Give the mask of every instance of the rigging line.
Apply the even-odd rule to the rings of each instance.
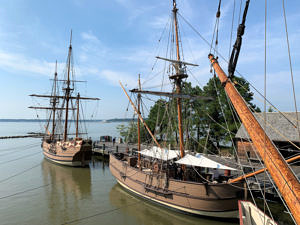
[[[300,140],[300,129],[298,119],[298,115],[296,99],[294,83],[293,72],[292,64],[291,60],[292,61],[291,57],[290,48],[288,32],[286,16],[286,13],[284,0],[282,0],[283,15],[284,15],[285,28],[286,38],[288,50],[289,60],[290,72],[292,84],[293,95],[294,99],[294,104],[296,113],[297,121],[297,126],[299,137],[299,142]]]
[[[171,18],[170,16],[168,20],[168,21],[165,26],[163,31],[158,41],[159,43],[157,46],[156,51],[155,49],[154,53],[155,52],[157,51],[157,55],[158,53],[159,55],[159,51],[158,52],[157,50],[159,50],[159,47],[160,47],[159,44],[160,44],[165,32],[166,31],[169,24],[170,24]],[[153,71],[155,66],[156,66],[158,60],[159,59],[155,58],[154,62],[151,68],[152,68],[150,73],[147,76],[146,74],[146,78],[150,77],[150,75],[151,75]],[[142,85],[144,85],[147,81],[146,79],[143,83],[142,81]]]
[[[30,147],[35,146],[40,144],[40,142],[35,142],[37,143],[31,143],[27,145],[19,146],[11,148],[0,149],[0,153],[13,150],[17,149],[22,148],[22,149],[26,147]]]
[[[229,51],[228,60],[229,62],[231,52],[232,40],[233,30],[234,20],[235,14],[235,10],[236,0],[234,0],[234,1],[233,5],[234,3],[233,9],[232,18],[231,31],[230,38]]]
[[[22,159],[27,158],[31,156],[36,155],[36,154],[42,152],[40,150],[37,152],[35,152],[31,154],[20,157],[12,160],[1,162],[0,161],[0,166],[4,165],[8,163]]]
[[[221,110],[223,117],[224,118],[227,129],[227,131],[229,131],[228,133],[232,143],[233,143],[233,140],[231,135],[230,132],[226,117],[222,106],[220,100],[219,92],[218,91],[216,86],[216,82],[214,78],[213,81],[214,79],[214,86],[217,94],[218,100]],[[238,154],[238,152],[234,144],[233,147],[233,148],[236,154],[237,156]],[[254,200],[254,196],[253,196],[251,192],[250,193],[253,200]],[[246,184],[248,187],[249,189],[249,186],[247,181],[246,179]],[[242,168],[242,170],[244,176],[244,172]],[[256,206],[255,200],[254,202]],[[239,162],[238,162],[239,164],[241,163]]]
[[[180,23],[178,19],[177,22],[178,31],[179,45],[180,43],[181,57],[183,61],[184,59],[184,54],[183,50],[182,37],[181,39],[182,36],[180,27]]]
[[[270,161],[275,167],[279,172],[281,175],[282,177],[282,173],[280,169],[280,168],[277,167],[276,164],[274,164],[272,156],[271,157],[267,151],[268,158],[269,156]],[[294,196],[295,194],[292,187],[290,187],[290,186],[284,178],[283,176],[283,178],[285,182],[285,187],[288,187],[290,191]],[[287,165],[290,169],[291,171],[295,176],[298,181],[299,181],[298,177],[295,174],[295,173],[288,164]],[[254,152],[259,160],[261,159],[256,155],[258,154],[255,150]],[[278,153],[282,156],[280,152]],[[271,179],[270,176],[269,179]]]
[[[281,133],[280,131],[279,131],[268,122],[266,120],[267,125],[271,128],[277,133],[281,136],[287,141],[298,149],[300,150],[300,147],[299,147],[292,142],[282,134]],[[261,114],[255,114],[262,119],[264,122],[264,120],[263,116],[259,115]],[[248,106],[253,112],[254,110],[251,105]],[[295,172],[290,168],[293,173]],[[248,136],[248,140],[250,141],[250,139]],[[268,155],[271,159],[272,157]],[[256,151],[255,154],[257,154]],[[271,161],[273,162],[272,159]],[[237,118],[239,118],[238,116]]]
[[[242,7],[242,0],[240,0],[240,4],[239,15],[238,24],[240,24],[241,13]]]
[[[6,153],[2,154],[0,154],[0,158],[2,156],[6,156],[11,154],[23,152],[23,151],[34,148],[41,145],[40,144],[39,142],[38,144],[36,144],[21,150],[18,150]]]
[[[35,190],[40,189],[38,188],[46,187],[54,183],[49,183],[47,184],[32,188],[22,191],[15,193],[9,195],[3,196],[0,197],[0,200],[8,198],[22,194]]]
[[[267,119],[266,114],[266,108],[267,102],[266,104],[267,92],[267,0],[265,0],[265,14],[264,39],[264,130],[266,131],[267,126],[266,123]],[[265,183],[266,178],[265,177],[266,173],[264,173],[264,182],[263,180],[264,188],[264,192],[263,196],[264,204],[264,219],[263,223],[265,224],[265,212],[266,200],[265,196],[266,192],[265,187],[266,189],[266,181]],[[266,134],[264,131],[264,153],[263,160],[265,163],[266,155]]]
[[[0,180],[0,184],[1,183],[5,181],[10,180],[10,179],[25,173],[31,170],[32,169],[37,167],[41,165],[40,161],[39,163],[27,169],[15,174],[4,179]]]
[[[194,27],[178,12],[178,14],[191,28],[209,47],[210,45],[210,44]],[[262,97],[264,98],[263,94],[256,88],[255,87],[252,83],[245,78],[238,70],[235,70],[235,72],[248,82],[251,87]],[[222,56],[222,54],[214,48],[213,49],[221,58],[222,59],[227,63],[228,63],[228,60],[224,59],[226,58]],[[278,110],[280,114],[282,114],[292,125],[296,127],[289,119]],[[268,99],[265,100],[273,107],[277,109]]]
[[[257,91],[257,93],[263,98],[260,98],[256,96],[254,96],[256,99],[262,102],[265,100],[266,100],[269,105],[273,108],[280,114],[295,128],[297,127],[293,122],[292,120],[295,120],[292,118],[290,118],[282,112],[267,99],[265,98],[263,94],[259,93],[251,84],[247,81],[251,87],[255,89],[255,91]],[[247,90],[243,85],[238,82],[234,81],[236,82],[233,83],[238,85],[245,90]],[[298,121],[297,118],[296,121]]]
[[[287,205],[283,199],[280,192],[277,187],[274,183],[274,182],[270,176],[270,175],[266,170],[265,172],[267,175],[269,179],[269,180],[275,189],[277,193],[285,207],[288,213],[291,215],[291,213]],[[259,160],[261,164],[262,164],[261,160],[258,155],[258,154],[255,150],[254,152],[256,156]],[[296,223],[293,217],[292,218],[292,220],[294,221],[295,225]],[[252,149],[254,145],[252,144],[254,143],[251,143]],[[253,199],[255,204],[256,206],[256,203],[254,199]],[[247,180],[249,178],[246,178],[246,182]],[[271,216],[272,218],[272,214],[270,214]],[[250,193],[252,193],[251,191]],[[245,177],[245,174],[244,175]],[[256,178],[256,175],[255,176]]]

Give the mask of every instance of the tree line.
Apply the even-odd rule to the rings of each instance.
[[[241,124],[239,119],[228,98],[220,82],[216,77],[212,77],[204,87],[194,86],[188,82],[183,82],[182,89],[182,93],[195,96],[213,97],[211,101],[198,99],[196,100],[182,99],[182,116],[184,135],[185,149],[194,150],[198,152],[202,152],[219,153],[223,150],[232,150],[232,141]],[[146,122],[151,131],[162,145],[166,147],[177,148],[179,144],[178,124],[176,99],[168,99],[170,100],[158,99],[151,108]],[[250,84],[243,78],[234,77],[233,83],[252,111],[259,112],[261,111],[253,102],[253,94],[250,90]],[[134,121],[126,126],[122,125],[118,127],[120,134],[126,142],[137,143],[137,123]],[[141,123],[141,140],[145,143],[152,143],[151,137]]]

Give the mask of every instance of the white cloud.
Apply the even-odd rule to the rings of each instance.
[[[83,40],[91,41],[99,43],[100,42],[98,38],[90,31],[88,32],[83,32],[82,31],[81,36]]]
[[[107,80],[112,84],[116,86],[119,86],[119,81],[120,81],[126,86],[129,88],[133,88],[137,86],[137,79],[133,77],[129,74],[124,72],[109,70],[111,69],[104,69],[106,70],[99,71],[99,76]]]
[[[32,74],[49,76],[52,75],[55,67],[55,63],[53,62],[48,62],[43,60],[39,60],[34,58],[30,58],[25,56],[21,54],[10,53],[1,51],[3,52],[0,52],[0,67],[5,70],[13,72],[22,72]]]
[[[155,17],[152,21],[149,22],[149,24],[152,28],[161,29],[165,28],[167,23],[171,22],[170,21],[170,17],[169,15],[165,15],[163,16],[159,16]]]

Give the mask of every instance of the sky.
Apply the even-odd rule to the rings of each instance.
[[[163,82],[169,83],[167,77],[159,74],[164,71],[164,63],[156,60],[155,56],[165,56],[168,37],[172,4],[172,0],[112,0],[108,1],[98,0],[67,0],[61,1],[17,0],[1,1],[0,15],[0,102],[1,106],[0,119],[10,119],[14,118],[35,119],[37,112],[27,107],[41,103],[28,96],[32,94],[46,94],[51,92],[51,79],[54,73],[56,59],[58,63],[58,76],[62,76],[66,64],[71,28],[73,32],[72,41],[75,73],[78,80],[84,80],[88,83],[77,84],[82,96],[102,98],[98,104],[90,102],[85,108],[88,118],[106,119],[132,117],[132,110],[127,111],[128,101],[119,84],[119,79],[128,89],[137,87],[137,77],[141,74],[142,87],[155,89]],[[212,76],[207,57],[211,48],[200,38],[199,34],[211,42],[218,0],[178,0],[177,5],[180,13],[179,21],[183,52],[183,60],[200,65],[190,68],[191,74],[187,80],[194,85],[204,86]],[[267,98],[282,111],[295,111],[282,6],[282,0],[273,0],[271,5],[268,0],[267,16]],[[264,50],[265,10],[264,1],[252,0],[249,7],[242,47],[237,68],[240,73],[260,91],[264,93]],[[300,46],[300,2],[296,0],[285,1],[289,40],[296,95],[298,102],[300,98],[299,60]],[[233,27],[232,44],[235,40],[239,14],[240,3],[244,4],[245,0],[222,0],[218,52],[228,60],[233,12],[235,16]],[[262,108],[263,104],[256,93],[254,102]],[[182,18],[189,22],[199,33],[195,33]],[[220,63],[227,72],[227,63],[220,59]],[[144,103],[149,108],[153,102],[149,101]],[[38,112],[42,119],[44,112]]]

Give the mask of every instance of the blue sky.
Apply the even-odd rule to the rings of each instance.
[[[108,1],[90,0],[66,0],[62,1],[14,0],[8,1],[0,0],[1,4],[0,13],[0,71],[1,81],[0,86],[1,102],[0,118],[35,118],[35,112],[27,107],[37,103],[27,95],[34,93],[49,93],[51,84],[49,79],[53,77],[55,61],[59,64],[58,72],[61,76],[66,61],[70,31],[73,30],[73,45],[76,76],[80,80],[88,80],[87,84],[81,84],[82,95],[98,97],[102,99],[99,103],[97,118],[103,119],[118,118],[127,116],[131,118],[131,112],[126,112],[128,102],[118,83],[119,79],[130,88],[136,87],[137,76],[140,72],[144,87],[152,87],[160,84],[162,80],[161,76],[154,76],[162,69],[163,65],[159,65],[151,72],[151,68],[156,61],[155,56],[165,54],[166,31],[160,43],[158,42],[171,15],[171,0],[112,0]],[[281,0],[274,0],[268,5],[267,90],[267,97],[282,111],[294,111],[290,76]],[[263,93],[264,56],[264,1],[252,0],[249,8],[243,44],[237,69]],[[192,74],[188,80],[195,85],[205,85],[211,76],[207,56],[210,49],[182,19],[180,23],[185,60],[200,65],[196,68],[191,68]],[[179,11],[207,40],[211,40],[218,0],[178,0]],[[287,19],[297,100],[300,98],[299,66],[300,14],[300,1],[290,0],[286,3]],[[219,50],[228,59],[232,16],[234,0],[223,1],[220,23]],[[240,0],[235,0],[236,5],[233,40],[235,40]],[[95,104],[91,104],[90,108],[86,105],[87,119],[94,110]],[[261,106],[259,99],[255,99],[255,103]],[[220,61],[226,71],[226,64]],[[146,102],[147,106],[152,103]]]

